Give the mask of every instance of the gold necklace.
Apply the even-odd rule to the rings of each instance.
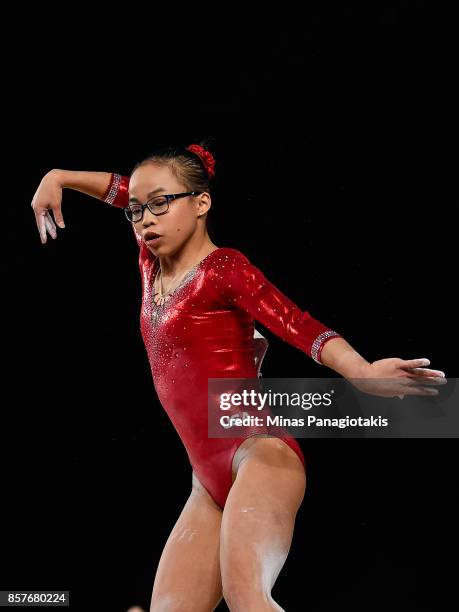
[[[154,282],[157,284],[158,291],[155,292],[153,297],[158,296],[158,301],[155,301],[155,304],[160,306],[164,304],[173,292],[178,289],[181,283],[185,276],[195,268],[198,264],[182,273],[182,276],[177,275],[173,278],[171,282],[170,287],[167,291],[164,291],[162,283],[162,275],[160,266]],[[173,282],[179,277],[179,281],[175,287],[173,287]]]

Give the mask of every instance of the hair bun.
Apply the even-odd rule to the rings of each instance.
[[[200,145],[192,144],[185,148],[199,156],[207,172],[209,177],[212,178],[215,176],[215,160],[212,154]]]

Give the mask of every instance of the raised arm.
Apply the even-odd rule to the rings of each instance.
[[[47,232],[54,240],[57,236],[55,222],[60,228],[65,228],[61,205],[63,189],[67,188],[78,191],[116,207],[123,208],[128,205],[128,192],[129,178],[116,173],[87,171],[75,171],[56,169],[46,174],[43,178],[34,196],[32,203],[39,232],[43,245],[47,240]],[[140,261],[151,255],[132,223],[133,232],[140,249]]]

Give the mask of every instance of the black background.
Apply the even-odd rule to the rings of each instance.
[[[1,269],[4,280],[4,406],[2,412],[2,589],[69,589],[74,610],[123,610],[137,602],[147,608],[159,555],[191,488],[191,472],[183,446],[157,400],[138,324],[141,291],[136,245],[122,212],[80,194],[65,191],[63,209],[66,228],[42,246],[29,203],[43,174],[52,168],[116,171],[125,174],[156,145],[194,142],[200,136],[214,136],[218,179],[213,199],[211,236],[217,245],[241,249],[291,300],[340,333],[369,361],[386,357],[427,358],[451,378],[458,376],[455,288],[456,284],[455,192],[452,188],[453,59],[446,16],[420,3],[380,3],[372,8],[324,4],[301,13],[260,11],[254,18],[222,7],[209,26],[196,14],[194,20],[130,11],[107,14],[97,26],[83,11],[45,30],[37,27],[27,41],[26,53],[9,64],[4,129],[14,136],[6,146],[6,248]],[[453,566],[457,462],[453,439],[361,440],[300,440],[309,468],[308,492],[299,514],[291,554],[273,590],[274,598],[287,610],[444,609]],[[318,377],[332,374],[260,326],[271,343],[262,371],[265,377]]]

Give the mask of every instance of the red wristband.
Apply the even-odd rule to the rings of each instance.
[[[103,199],[105,202],[113,206],[123,208],[127,207],[128,203],[128,198],[129,178],[116,173],[112,173],[109,185]]]

